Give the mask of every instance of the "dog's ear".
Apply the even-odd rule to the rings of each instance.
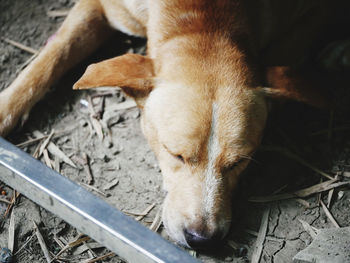
[[[329,108],[332,106],[332,102],[330,94],[326,88],[326,82],[322,81],[320,76],[316,76],[313,72],[303,72],[297,71],[289,67],[279,66],[266,68],[266,85],[269,87],[258,87],[257,91],[262,93],[268,97],[280,99],[296,100],[319,108]]]
[[[142,108],[145,100],[153,87],[154,72],[152,59],[147,57],[135,54],[125,54],[127,55],[120,56],[100,62],[95,64],[91,64],[86,70],[82,77],[74,84],[73,89],[87,89],[101,87],[120,87],[128,95],[134,98],[138,105],[138,106]]]

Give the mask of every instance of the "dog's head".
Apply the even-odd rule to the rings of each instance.
[[[151,92],[145,104],[142,125],[144,133],[157,156],[163,174],[164,186],[167,193],[163,208],[163,220],[169,234],[178,242],[195,248],[208,245],[213,241],[221,240],[228,232],[231,222],[231,200],[240,175],[249,162],[253,153],[258,146],[264,126],[267,112],[264,100],[252,90],[238,89],[233,93],[229,94],[229,89],[213,94],[204,87],[202,93],[200,88],[190,89],[181,83],[169,83],[163,80],[156,89]]]
[[[82,78],[76,83],[74,88],[81,89],[104,86],[119,86],[130,96],[134,98],[142,111],[141,123],[143,131],[158,159],[163,175],[164,187],[167,192],[163,208],[163,221],[170,236],[178,243],[195,248],[206,246],[215,241],[223,239],[230,229],[232,213],[231,200],[240,175],[248,164],[261,139],[268,112],[264,94],[261,90],[250,86],[250,74],[242,61],[244,58],[231,57],[227,54],[218,55],[199,61],[189,55],[170,58],[165,58],[156,65],[151,58],[129,54],[89,66]]]

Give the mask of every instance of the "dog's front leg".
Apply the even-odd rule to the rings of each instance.
[[[103,8],[98,0],[81,0],[74,7],[54,37],[44,48],[33,62],[24,70],[19,75],[11,85],[0,94],[0,136],[4,136],[20,121],[24,121],[35,103],[43,97],[53,83],[59,79],[66,71],[75,65],[92,52],[111,34],[112,30],[109,26],[104,16]]]

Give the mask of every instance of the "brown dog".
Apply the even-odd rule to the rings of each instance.
[[[164,178],[164,187],[167,192],[163,210],[163,220],[171,237],[180,244],[198,248],[225,237],[231,225],[231,199],[239,177],[260,143],[268,113],[267,95],[290,98],[320,106],[326,103],[314,83],[293,73],[291,67],[300,64],[305,53],[322,32],[326,24],[335,19],[335,4],[325,0],[162,0],[80,0],[72,10],[52,41],[43,49],[39,55],[18,77],[11,86],[0,94],[0,134],[5,135],[20,121],[25,120],[34,104],[43,97],[49,87],[69,69],[87,56],[109,37],[112,27],[130,35],[148,37],[148,56],[128,54],[89,66],[82,78],[74,86],[75,90],[106,86],[119,86],[130,96],[134,98],[143,112],[141,122],[144,133],[157,156]],[[266,84],[273,88],[260,88]]]

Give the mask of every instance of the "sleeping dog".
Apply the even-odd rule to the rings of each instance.
[[[295,99],[321,108],[329,103],[322,94],[316,81],[300,76],[294,69],[303,62],[305,55],[320,37],[328,25],[342,18],[343,1],[311,0],[159,0],[80,0],[71,11],[53,40],[46,45],[35,60],[23,71],[9,87],[0,93],[0,134],[4,136],[18,123],[25,121],[33,105],[43,97],[51,85],[70,69],[106,41],[115,29],[128,34],[148,38],[148,56],[128,54],[90,65],[80,80],[74,85],[74,89],[86,89],[107,86],[121,87],[125,93],[134,99],[142,112],[141,124],[143,132],[158,159],[164,179],[164,187],[167,192],[163,209],[163,221],[170,236],[179,244],[195,248],[204,247],[224,238],[230,228],[232,211],[231,202],[240,175],[247,166],[261,139],[269,109],[268,97]]]

